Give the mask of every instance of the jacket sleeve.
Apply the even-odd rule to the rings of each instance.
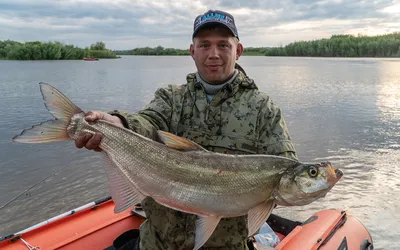
[[[266,154],[276,155],[294,159],[298,161],[295,149],[290,137],[287,126],[281,112],[280,108],[277,106],[268,98],[265,102],[265,104],[260,115],[260,119],[259,142],[260,146],[259,149],[259,153]]]
[[[151,139],[157,140],[156,131],[159,130],[169,131],[170,122],[172,114],[172,89],[170,86],[166,88],[161,88],[156,91],[154,99],[142,110],[137,113],[130,113],[123,111],[115,110],[109,113],[112,115],[118,116],[121,120],[126,128],[130,129],[138,133]]]

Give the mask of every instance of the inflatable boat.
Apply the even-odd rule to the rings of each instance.
[[[60,249],[64,250],[91,249],[103,249],[110,250],[115,249],[113,243],[118,236],[132,229],[137,229],[145,219],[145,213],[138,207],[117,214],[113,212],[114,206],[113,200],[110,197],[90,203],[57,216],[14,234],[0,238],[0,250],[41,250]],[[320,211],[312,215],[305,221],[291,228],[280,224],[272,215],[267,221],[281,240],[275,249],[280,250],[309,250],[313,249],[328,250],[373,250],[373,243],[371,235],[358,219],[345,211],[334,209]]]

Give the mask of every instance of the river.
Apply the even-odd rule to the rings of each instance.
[[[304,220],[319,210],[330,208],[344,209],[358,218],[371,232],[376,249],[400,249],[400,172],[400,59],[360,58],[311,58],[255,57],[240,57],[239,62],[261,90],[267,93],[281,109],[287,123],[300,160],[307,162],[328,160],[344,171],[344,177],[326,197],[306,206],[285,208],[277,208],[274,212],[293,219]],[[97,109],[107,111],[119,109],[135,113],[151,100],[156,89],[168,84],[185,83],[186,74],[196,71],[191,57],[184,56],[168,57],[124,56],[120,59],[92,61],[0,61],[0,206],[38,182],[37,186],[13,202],[0,212],[0,237],[13,233],[49,218],[92,201],[109,195],[104,171],[106,164],[99,153],[77,149],[72,141],[37,145],[12,143],[11,139],[25,128],[52,118],[43,104],[38,82],[47,82],[59,89],[84,110]],[[61,169],[44,182],[40,182],[43,178]]]

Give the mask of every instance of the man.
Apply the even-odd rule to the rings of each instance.
[[[198,71],[187,75],[187,83],[183,85],[173,85],[156,90],[154,99],[142,110],[135,114],[118,111],[107,113],[96,111],[88,112],[86,120],[91,121],[98,119],[103,119],[133,130],[157,141],[156,130],[164,130],[189,139],[212,151],[230,154],[270,154],[296,158],[295,150],[289,136],[285,122],[279,109],[266,94],[259,92],[254,81],[247,76],[244,71],[236,69],[236,62],[243,53],[243,46],[239,41],[239,37],[233,16],[223,11],[209,11],[199,16],[194,20],[193,42],[189,48]],[[151,198],[147,198],[141,203],[148,220],[140,227],[140,249],[193,249],[195,237],[195,225],[196,215],[187,214],[167,208],[157,203]],[[222,219],[211,237],[201,249],[247,249],[247,225],[246,216]],[[76,147],[99,150],[98,146],[101,140],[101,135],[96,133],[93,137],[89,135],[76,139]]]

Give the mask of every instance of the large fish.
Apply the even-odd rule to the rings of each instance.
[[[110,191],[115,204],[115,212],[121,212],[140,202],[146,197],[151,197],[160,204],[176,210],[197,215],[194,249],[199,249],[213,233],[221,218],[248,215],[249,236],[255,234],[268,217],[276,205],[290,206],[308,204],[324,196],[342,176],[342,171],[333,169],[329,162],[312,164],[306,164],[283,157],[267,155],[230,155],[211,152],[191,141],[163,131],[157,131],[162,143],[154,141],[132,131],[102,120],[87,122],[84,118],[84,112],[54,87],[40,82],[40,87],[46,107],[56,119],[43,122],[23,131],[20,135],[13,138],[14,142],[31,143],[40,143],[75,139],[84,134],[99,132],[103,135],[100,147],[112,164],[108,164],[107,173]]]

